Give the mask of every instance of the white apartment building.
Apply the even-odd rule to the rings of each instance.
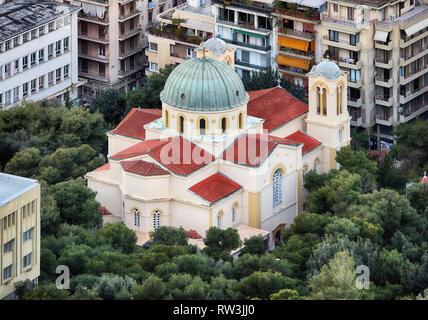
[[[38,101],[51,98],[68,99],[73,99],[77,97],[77,87],[82,84],[78,78],[77,27],[77,14],[80,8],[74,6],[47,1],[18,0],[0,5],[0,105],[3,109],[7,109],[25,100]]]

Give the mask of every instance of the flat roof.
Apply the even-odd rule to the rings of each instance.
[[[0,6],[0,42],[12,38],[17,35],[35,28],[69,13],[80,10],[80,7],[62,3],[46,0],[16,0],[4,4]]]
[[[0,172],[0,207],[28,191],[38,186],[39,184],[37,180],[27,178],[3,173]]]

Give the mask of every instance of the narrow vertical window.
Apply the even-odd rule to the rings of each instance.
[[[155,211],[153,215],[153,225],[154,229],[158,228],[160,225],[160,221],[161,215],[159,211]]]
[[[242,129],[243,128],[242,119],[243,121],[242,117],[242,113],[240,113],[238,117],[238,125],[239,129]]]
[[[179,131],[182,135],[184,132],[184,117],[182,116],[180,116],[179,121]]]
[[[199,125],[200,135],[205,135],[206,133],[206,123],[205,119],[200,119],[199,121]]]
[[[139,209],[135,209],[133,210],[134,218],[134,226],[139,227],[140,225],[140,214],[138,210]]]
[[[226,131],[227,125],[227,120],[225,117],[221,119],[221,133],[223,133],[223,135]]]
[[[281,169],[277,169],[274,174],[273,179],[273,207],[276,207],[282,203],[283,197],[283,188],[282,190],[283,182],[283,173]]]
[[[165,110],[165,120],[164,118],[165,127],[167,127],[168,129],[169,125],[169,115],[167,110]]]
[[[317,114],[321,114],[321,92],[319,87],[317,87],[316,90],[316,102],[317,110]]]

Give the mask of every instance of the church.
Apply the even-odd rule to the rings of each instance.
[[[233,68],[233,52],[221,39],[211,39],[202,45],[195,58],[181,63],[170,74],[160,95],[163,110],[138,108],[132,109],[116,128],[108,133],[108,163],[86,175],[89,187],[97,193],[96,199],[100,202],[104,213],[104,221],[123,222],[137,234],[139,246],[149,239],[149,232],[162,225],[182,227],[189,232],[191,242],[202,247],[206,230],[213,226],[225,229],[231,227],[237,229],[242,240],[253,235],[265,237],[268,248],[272,248],[282,229],[287,228],[302,209],[305,196],[304,177],[308,171],[326,172],[338,166],[335,160],[336,151],[350,143],[350,117],[347,110],[347,75],[333,62],[326,60],[314,66],[308,74],[309,82],[308,104],[301,101],[279,86],[268,89],[246,92],[240,78]]]

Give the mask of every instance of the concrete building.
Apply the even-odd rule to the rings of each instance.
[[[274,31],[274,24],[272,16],[272,6],[273,0],[248,1],[240,0],[230,1],[216,0],[212,0],[215,17],[215,35],[226,42],[232,44],[237,48],[235,54],[235,71],[242,77],[250,76],[254,72],[265,70],[269,67],[275,68],[276,62],[276,52],[275,47],[276,41]]]
[[[337,60],[341,69],[348,72],[348,106],[353,126],[366,128],[372,125],[375,138],[372,141],[372,147],[384,147],[393,142],[392,133],[392,126],[396,123],[409,121],[418,116],[427,117],[428,101],[428,6],[421,1],[411,0],[399,0],[395,1],[379,0],[366,0],[362,1],[350,0],[335,1],[329,0],[328,11],[322,15],[322,45],[323,53],[327,52],[331,59]]]
[[[14,285],[17,281],[30,280],[36,285],[40,272],[40,186],[36,180],[0,173],[0,243],[1,247],[0,256],[0,265],[1,269],[0,284],[0,299],[14,299]]]
[[[29,0],[17,0],[0,5],[0,106],[6,109],[24,100],[35,101],[56,97],[62,100],[77,98],[77,88],[83,83],[78,81],[77,52],[77,19],[78,7],[47,1],[36,2]]]
[[[322,61],[321,42],[321,23],[320,14],[326,10],[328,3],[324,0],[286,0],[276,2],[273,8],[272,16],[274,17],[274,39],[276,39],[276,51],[277,57],[276,62],[278,70],[281,73],[290,81],[298,85],[308,87],[308,80],[307,73],[315,63]]]
[[[149,27],[146,31],[148,38],[148,46],[145,52],[148,58],[148,67],[146,71],[147,76],[158,71],[168,65],[173,65],[178,64],[196,56],[195,51],[202,42],[213,37],[214,33],[214,16],[212,12],[211,4],[209,0],[191,0],[185,3],[161,13],[156,16],[156,24]]]
[[[104,208],[107,221],[122,221],[137,234],[139,246],[149,239],[149,232],[162,225],[181,227],[188,231],[196,231],[202,238],[209,227],[236,228],[242,237],[246,234],[259,234],[266,237],[270,249],[280,236],[280,231],[291,224],[302,207],[305,194],[303,183],[304,176],[311,168],[322,173],[338,167],[335,161],[336,151],[350,142],[350,118],[346,108],[347,76],[334,62],[324,61],[313,67],[309,74],[309,106],[279,87],[246,93],[241,79],[233,68],[223,61],[224,55],[218,52],[214,55],[202,52],[202,57],[187,60],[180,64],[171,72],[160,95],[162,110],[134,108],[116,128],[108,133],[108,163],[86,175],[89,187],[98,193],[96,198]],[[209,47],[220,48],[224,43],[219,39],[211,39]],[[214,46],[213,41],[221,42]]]

